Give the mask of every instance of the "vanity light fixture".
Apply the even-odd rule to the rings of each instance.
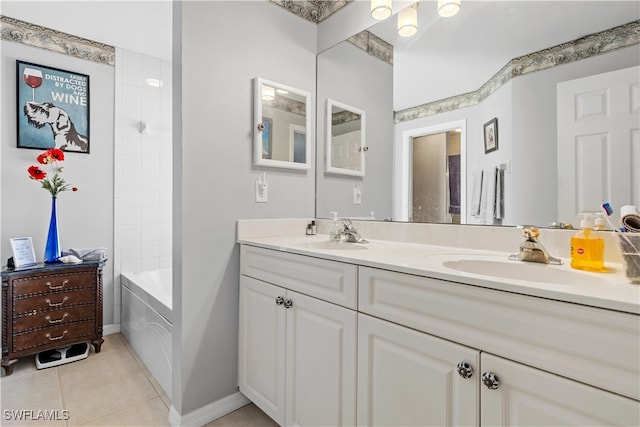
[[[414,4],[402,10],[398,14],[398,32],[400,36],[406,37],[413,36],[417,31],[417,10],[419,6],[419,3],[414,3]]]
[[[267,101],[271,101],[275,99],[275,90],[272,86],[262,85],[261,94],[261,99]]]
[[[440,16],[445,17],[449,17],[453,16],[459,12],[461,7],[460,4],[460,0],[438,0],[438,12]]]
[[[392,13],[392,0],[371,0],[371,14],[372,18],[379,21],[384,20],[390,17]]]

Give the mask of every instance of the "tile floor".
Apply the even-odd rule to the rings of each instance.
[[[34,357],[23,358],[16,364],[12,375],[5,378],[3,368],[0,383],[0,426],[63,426],[67,427],[78,426],[168,426],[170,401],[160,386],[151,375],[120,333],[106,336],[99,355],[92,351],[87,359],[38,371],[35,366]],[[209,427],[274,427],[278,425],[256,407],[251,404],[206,425]],[[12,418],[10,410],[32,410],[32,419],[20,421]],[[57,415],[58,420],[48,420],[36,419],[38,410],[44,410]]]

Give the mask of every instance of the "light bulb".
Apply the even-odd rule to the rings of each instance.
[[[417,9],[416,4],[406,8],[399,12],[398,17],[398,33],[400,36],[407,37],[414,35],[417,31]]]
[[[445,17],[449,17],[453,16],[459,12],[461,7],[460,6],[460,0],[438,0],[438,12],[440,16]]]
[[[392,0],[371,0],[371,16],[376,20],[384,20],[390,17],[392,13]]]

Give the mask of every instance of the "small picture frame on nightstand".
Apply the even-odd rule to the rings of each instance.
[[[32,238],[30,237],[20,237],[18,238],[11,238],[10,240],[13,253],[14,268],[21,268],[33,266],[37,264],[33,247]]]

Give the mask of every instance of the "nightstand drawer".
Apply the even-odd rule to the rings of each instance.
[[[53,348],[50,346],[56,342],[58,347],[61,347],[68,343],[74,342],[89,341],[95,334],[95,321],[89,321],[63,325],[55,326],[13,336],[13,350],[16,352],[33,349],[36,351],[38,347],[44,347]]]
[[[88,303],[85,305],[77,306],[70,308],[66,308],[49,311],[40,311],[35,313],[31,312],[14,319],[13,326],[14,333],[21,333],[29,330],[38,329],[59,325],[64,325],[81,321],[89,321],[94,320],[95,314],[95,305]]]
[[[56,291],[64,291],[81,288],[90,288],[95,287],[96,275],[94,271],[83,271],[77,272],[36,275],[19,279],[13,280],[13,292],[14,296],[18,297],[30,294],[33,294]]]
[[[46,310],[66,308],[82,304],[95,303],[95,290],[90,288],[81,289],[64,292],[58,292],[45,294],[24,298],[14,300],[13,308],[14,318],[25,313],[35,313]]]

